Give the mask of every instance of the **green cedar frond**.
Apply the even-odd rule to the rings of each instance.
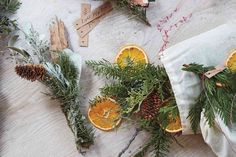
[[[199,75],[200,78],[202,78],[202,86],[203,90],[199,96],[199,97],[194,105],[191,109],[188,116],[190,119],[192,128],[195,133],[200,123],[200,117],[202,110],[204,115],[204,116],[210,127],[213,127],[215,124],[215,119],[218,114],[220,118],[221,118],[226,125],[228,125],[234,122],[236,122],[235,113],[236,115],[236,109],[235,111],[236,105],[235,97],[236,93],[235,86],[236,74],[227,68],[221,72],[211,78],[203,77],[205,73],[206,72],[210,70],[214,69],[214,67],[204,67],[201,65],[195,64],[191,64],[186,66],[183,70],[195,73],[195,74]],[[221,86],[220,87],[216,84],[221,84]]]
[[[128,115],[133,112],[137,109],[139,109],[139,106],[146,97],[154,90],[158,91],[161,98],[163,100],[169,97],[173,94],[171,88],[169,80],[164,68],[162,67],[156,66],[152,64],[139,63],[135,63],[131,60],[128,60],[126,66],[122,67],[115,63],[111,63],[105,60],[100,61],[87,61],[86,64],[93,70],[96,75],[100,76],[104,76],[108,79],[112,79],[114,82],[113,84],[107,85],[101,89],[103,95],[116,97],[116,101],[118,101],[122,106],[124,115]]]
[[[19,1],[20,0],[0,0],[0,13],[15,13],[19,8],[21,4]]]
[[[203,109],[203,105],[205,101],[205,98],[207,97],[203,96],[200,95],[196,102],[196,104],[194,104],[191,108],[189,112],[189,114],[187,118],[189,118],[191,123],[191,127],[195,134],[196,134],[199,128],[200,121],[201,117],[201,113]],[[200,93],[203,94],[205,93]]]
[[[17,25],[16,20],[10,20],[8,17],[4,16],[0,16],[0,34],[8,34],[10,33],[17,28]]]
[[[156,91],[160,95],[160,99],[163,101],[169,98],[173,98],[173,92],[172,91],[168,76],[164,68],[163,67],[152,65],[154,64],[135,63],[131,60],[127,59],[127,63],[125,67],[120,67],[118,64],[109,62],[104,60],[102,61],[88,61],[86,62],[89,67],[94,70],[95,74],[100,76],[104,76],[108,79],[112,79],[113,83],[104,85],[106,86],[100,89],[103,96],[113,97],[121,105],[124,117],[132,117],[134,111],[138,111],[140,105],[147,97],[151,92]],[[140,128],[150,133],[151,135],[150,141],[138,152],[133,156],[140,157],[144,156],[149,149],[153,151],[156,157],[161,157],[165,155],[168,151],[170,144],[173,139],[172,135],[168,133],[162,128],[158,122],[158,118],[154,116],[154,120],[138,119],[138,123]],[[174,100],[170,101],[169,108],[164,111],[168,111],[165,115],[170,113],[174,116],[178,114],[178,109]]]
[[[124,98],[128,96],[127,87],[120,83],[113,83],[109,85],[107,83],[104,87],[100,88],[101,92],[102,95],[104,96],[113,97],[118,98],[116,97],[123,98]]]
[[[134,5],[132,1],[130,0],[109,0],[113,2],[117,5],[117,7],[121,8],[125,8],[129,10],[132,14],[136,16],[146,24],[149,26],[150,26],[150,24],[146,16],[146,8],[139,5]]]
[[[173,119],[177,119],[175,118],[179,115],[179,111],[178,108],[176,104],[176,102],[174,98],[171,98],[169,99],[164,102],[164,106],[160,108],[160,109],[157,116],[158,121],[160,125],[164,128],[166,128],[169,123],[168,118],[169,120],[169,115],[171,115]]]
[[[104,77],[109,78],[118,79],[116,78],[120,77],[120,71],[119,73],[120,67],[119,69],[118,65],[110,63],[110,62],[106,60],[101,60],[103,61],[97,61],[99,62],[93,61],[86,61],[86,64],[94,71],[96,75],[101,76],[106,76]]]
[[[154,130],[153,129],[151,133],[152,137],[151,135],[151,140],[149,144],[150,145],[152,150],[155,155],[155,157],[162,157],[166,156],[169,151],[170,144],[172,143],[173,139],[172,135],[169,133],[168,133],[159,126],[156,126]]]
[[[206,72],[213,69],[215,67],[204,67],[203,65],[194,63],[192,63],[188,65],[185,64],[185,66],[184,64],[182,70],[192,72],[198,75],[204,74]]]

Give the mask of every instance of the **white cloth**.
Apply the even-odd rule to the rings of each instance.
[[[161,60],[169,76],[176,99],[177,103],[180,113],[181,121],[183,128],[183,134],[192,134],[190,122],[187,118],[190,108],[194,103],[197,97],[199,96],[201,89],[200,81],[198,77],[192,73],[181,70],[183,64],[188,64],[193,62],[207,66],[215,66],[223,63],[232,49],[236,48],[236,24],[232,22],[219,26],[214,29],[189,39],[182,42],[171,47],[164,51],[163,56],[161,56]],[[230,149],[230,145],[236,150],[235,146],[236,140],[236,132],[224,125],[221,121],[217,120],[216,122],[219,127],[218,128],[209,128],[203,116],[200,123],[201,131],[205,141],[210,145],[212,149],[218,156],[223,157],[227,157],[236,156],[235,150]],[[228,140],[230,144],[226,144]],[[222,131],[219,130],[220,127]]]

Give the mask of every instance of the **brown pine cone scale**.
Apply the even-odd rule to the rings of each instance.
[[[46,71],[42,64],[36,65],[32,64],[28,64],[26,65],[18,65],[15,67],[15,71],[17,75],[18,75],[22,78],[32,81],[32,82],[38,80],[40,81],[43,80],[46,73]]]
[[[157,113],[161,107],[163,103],[159,95],[156,91],[153,91],[152,93],[147,96],[147,97],[142,103],[140,107],[140,110],[138,114],[143,118],[149,120],[153,120],[155,117]]]

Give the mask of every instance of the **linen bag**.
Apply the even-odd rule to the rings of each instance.
[[[169,76],[170,80],[175,96],[176,100],[180,113],[181,121],[183,128],[183,134],[192,134],[190,122],[187,118],[190,108],[194,103],[201,91],[200,79],[195,74],[181,70],[184,64],[195,63],[202,64],[206,66],[212,66],[223,65],[230,52],[231,51],[236,48],[236,22],[231,22],[217,27],[211,30],[186,40],[171,47],[165,50],[161,56],[161,60]],[[236,126],[225,126],[218,116],[215,118],[217,127],[213,128],[209,128],[208,124],[202,114],[201,118],[200,130],[205,141],[212,148],[213,152],[217,155],[221,157],[231,157],[236,156]]]

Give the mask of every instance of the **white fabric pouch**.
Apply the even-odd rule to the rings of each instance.
[[[231,51],[236,48],[236,23],[231,22],[217,27],[216,28],[192,38],[188,39],[169,48],[164,51],[162,57],[161,55],[161,60],[169,76],[175,96],[176,100],[180,113],[181,121],[183,128],[183,134],[192,134],[190,122],[187,118],[189,111],[191,107],[195,102],[201,91],[200,79],[195,74],[181,70],[184,64],[195,63],[202,64],[206,66],[212,66],[223,65],[230,52]],[[231,127],[225,126],[221,120],[216,118],[216,122],[218,127],[210,128],[207,124],[204,117],[202,115],[200,127],[203,137],[206,143],[209,144],[212,149],[218,156],[223,157],[231,157],[236,156],[236,127]]]

